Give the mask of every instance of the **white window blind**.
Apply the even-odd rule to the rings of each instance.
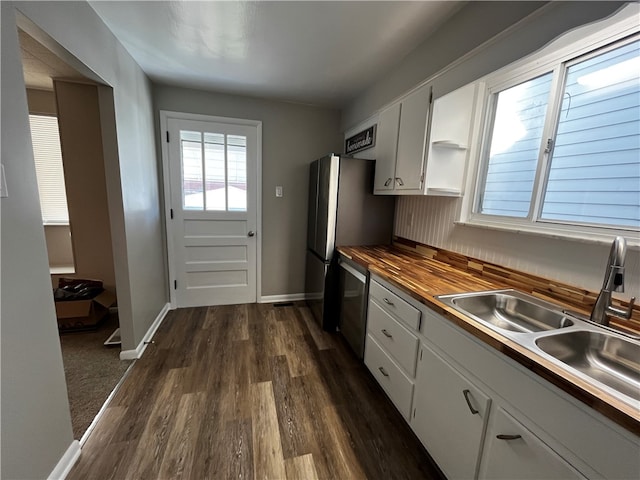
[[[30,115],[30,123],[41,209],[44,224],[68,224],[69,220],[60,143],[57,118],[52,116]]]

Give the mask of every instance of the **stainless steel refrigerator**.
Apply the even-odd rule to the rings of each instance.
[[[337,269],[334,264],[337,259],[335,251],[336,246],[359,245],[390,244],[392,236],[395,199],[391,196],[373,196],[373,186],[375,161],[331,154],[311,163],[310,171],[308,229],[306,261],[306,279],[305,292],[308,304],[316,320],[327,330],[335,330],[338,322],[338,308],[339,302]]]

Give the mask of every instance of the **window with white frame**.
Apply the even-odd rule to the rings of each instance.
[[[584,231],[599,229],[636,231],[640,229],[640,40],[638,34],[588,52],[569,53],[542,66],[510,77],[509,73],[487,82],[488,100],[477,185],[472,210],[472,218],[479,222],[525,225],[532,227],[574,229]]]
[[[43,220],[43,224],[69,224],[69,220],[59,133],[57,117],[41,115],[29,115],[38,187]]]

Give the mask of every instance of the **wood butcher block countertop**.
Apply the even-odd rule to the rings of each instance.
[[[633,407],[617,399],[605,391],[558,367],[544,357],[523,347],[493,330],[469,318],[434,298],[438,295],[451,294],[508,288],[515,288],[511,284],[492,278],[486,278],[474,272],[400,248],[389,246],[338,247],[339,252],[361,266],[390,283],[398,287],[410,296],[492,347],[506,355],[633,433],[640,436],[640,411]],[[575,304],[567,302],[564,307],[575,308]],[[553,300],[559,304],[563,302]]]

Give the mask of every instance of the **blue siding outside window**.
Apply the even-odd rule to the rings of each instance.
[[[565,57],[546,73],[494,94],[495,108],[493,118],[489,125],[491,130],[479,195],[475,203],[477,213],[511,218],[513,223],[541,222],[640,230],[640,40],[633,38],[577,58]],[[554,146],[549,153],[548,140]],[[543,149],[549,156],[541,155]]]
[[[566,83],[560,113],[553,155],[550,165],[541,218],[560,221],[640,228],[640,42],[636,41],[571,66],[567,70]]]
[[[526,217],[529,212],[537,166],[552,78],[552,72],[504,90],[498,93],[488,164],[480,206],[481,213],[514,217]]]

